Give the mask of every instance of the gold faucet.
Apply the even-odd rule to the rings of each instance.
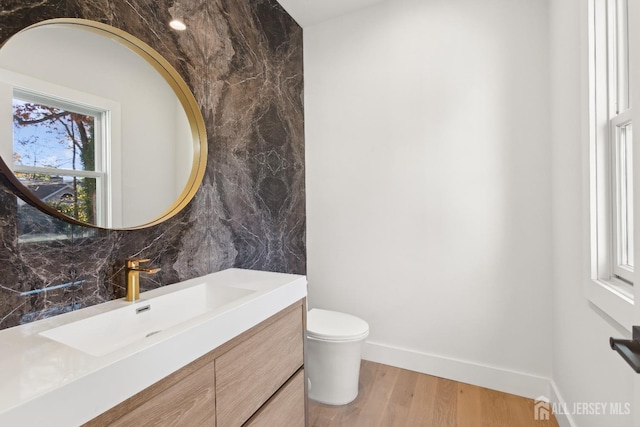
[[[134,258],[132,259],[126,259],[127,287],[126,301],[134,301],[139,299],[140,289],[140,284],[139,273],[142,272],[152,274],[160,271],[160,268],[154,267],[141,267],[139,263],[144,263],[150,261],[150,259]]]

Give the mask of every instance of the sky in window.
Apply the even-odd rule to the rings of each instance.
[[[17,125],[14,120],[14,139],[13,143],[14,151],[14,161],[16,165],[20,165],[77,170],[85,170],[77,152],[74,166],[72,145],[67,133],[61,124],[54,124],[47,122],[32,124],[24,126]],[[28,103],[14,98],[14,112],[17,107]]]

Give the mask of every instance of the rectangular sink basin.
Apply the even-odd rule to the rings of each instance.
[[[102,356],[132,344],[161,333],[166,330],[250,295],[255,291],[241,288],[222,286],[214,286],[204,283],[155,297],[146,299],[143,293],[140,300],[109,311],[41,332],[40,335],[94,356]]]

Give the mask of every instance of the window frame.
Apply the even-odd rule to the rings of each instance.
[[[94,160],[95,166],[94,170],[83,170],[24,165],[15,163],[12,166],[14,173],[38,173],[46,175],[76,178],[90,178],[96,180],[95,209],[95,219],[98,224],[106,222],[110,208],[108,199],[109,171],[110,166],[107,161],[109,141],[105,131],[109,126],[109,112],[101,108],[97,108],[84,105],[72,101],[64,100],[45,94],[19,88],[14,88],[13,99],[43,105],[94,117],[94,134],[95,156]]]
[[[632,267],[620,264],[622,244],[627,237],[633,242],[633,225],[635,218],[631,218],[631,228],[622,236],[621,216],[627,212],[621,202],[622,192],[618,172],[622,169],[619,160],[620,128],[632,124],[629,87],[628,28],[627,21],[628,9],[626,0],[590,0],[588,13],[589,65],[588,76],[589,86],[590,200],[591,228],[591,279],[585,288],[586,297],[592,303],[625,328],[632,324],[634,293]],[[633,190],[631,186],[629,195],[631,199],[630,211],[633,216]],[[626,182],[632,182],[633,174],[631,170]],[[621,20],[624,25],[617,25]],[[623,55],[618,54],[622,49]]]
[[[632,142],[625,150],[621,149],[622,143],[627,144],[631,135],[626,135],[626,128],[632,126],[631,110],[628,109],[612,118],[610,122],[610,142],[612,154],[611,159],[611,192],[612,224],[611,228],[612,246],[611,263],[612,275],[633,285],[633,238],[630,245],[628,244],[629,236],[633,237],[633,169],[632,165],[633,153]],[[631,171],[626,172],[630,167]]]

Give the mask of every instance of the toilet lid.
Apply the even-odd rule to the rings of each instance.
[[[320,339],[325,339],[335,341],[341,341],[356,340],[364,338],[369,335],[369,326],[367,322],[357,317],[348,314],[332,311],[314,308],[307,313],[307,333],[309,337]]]

